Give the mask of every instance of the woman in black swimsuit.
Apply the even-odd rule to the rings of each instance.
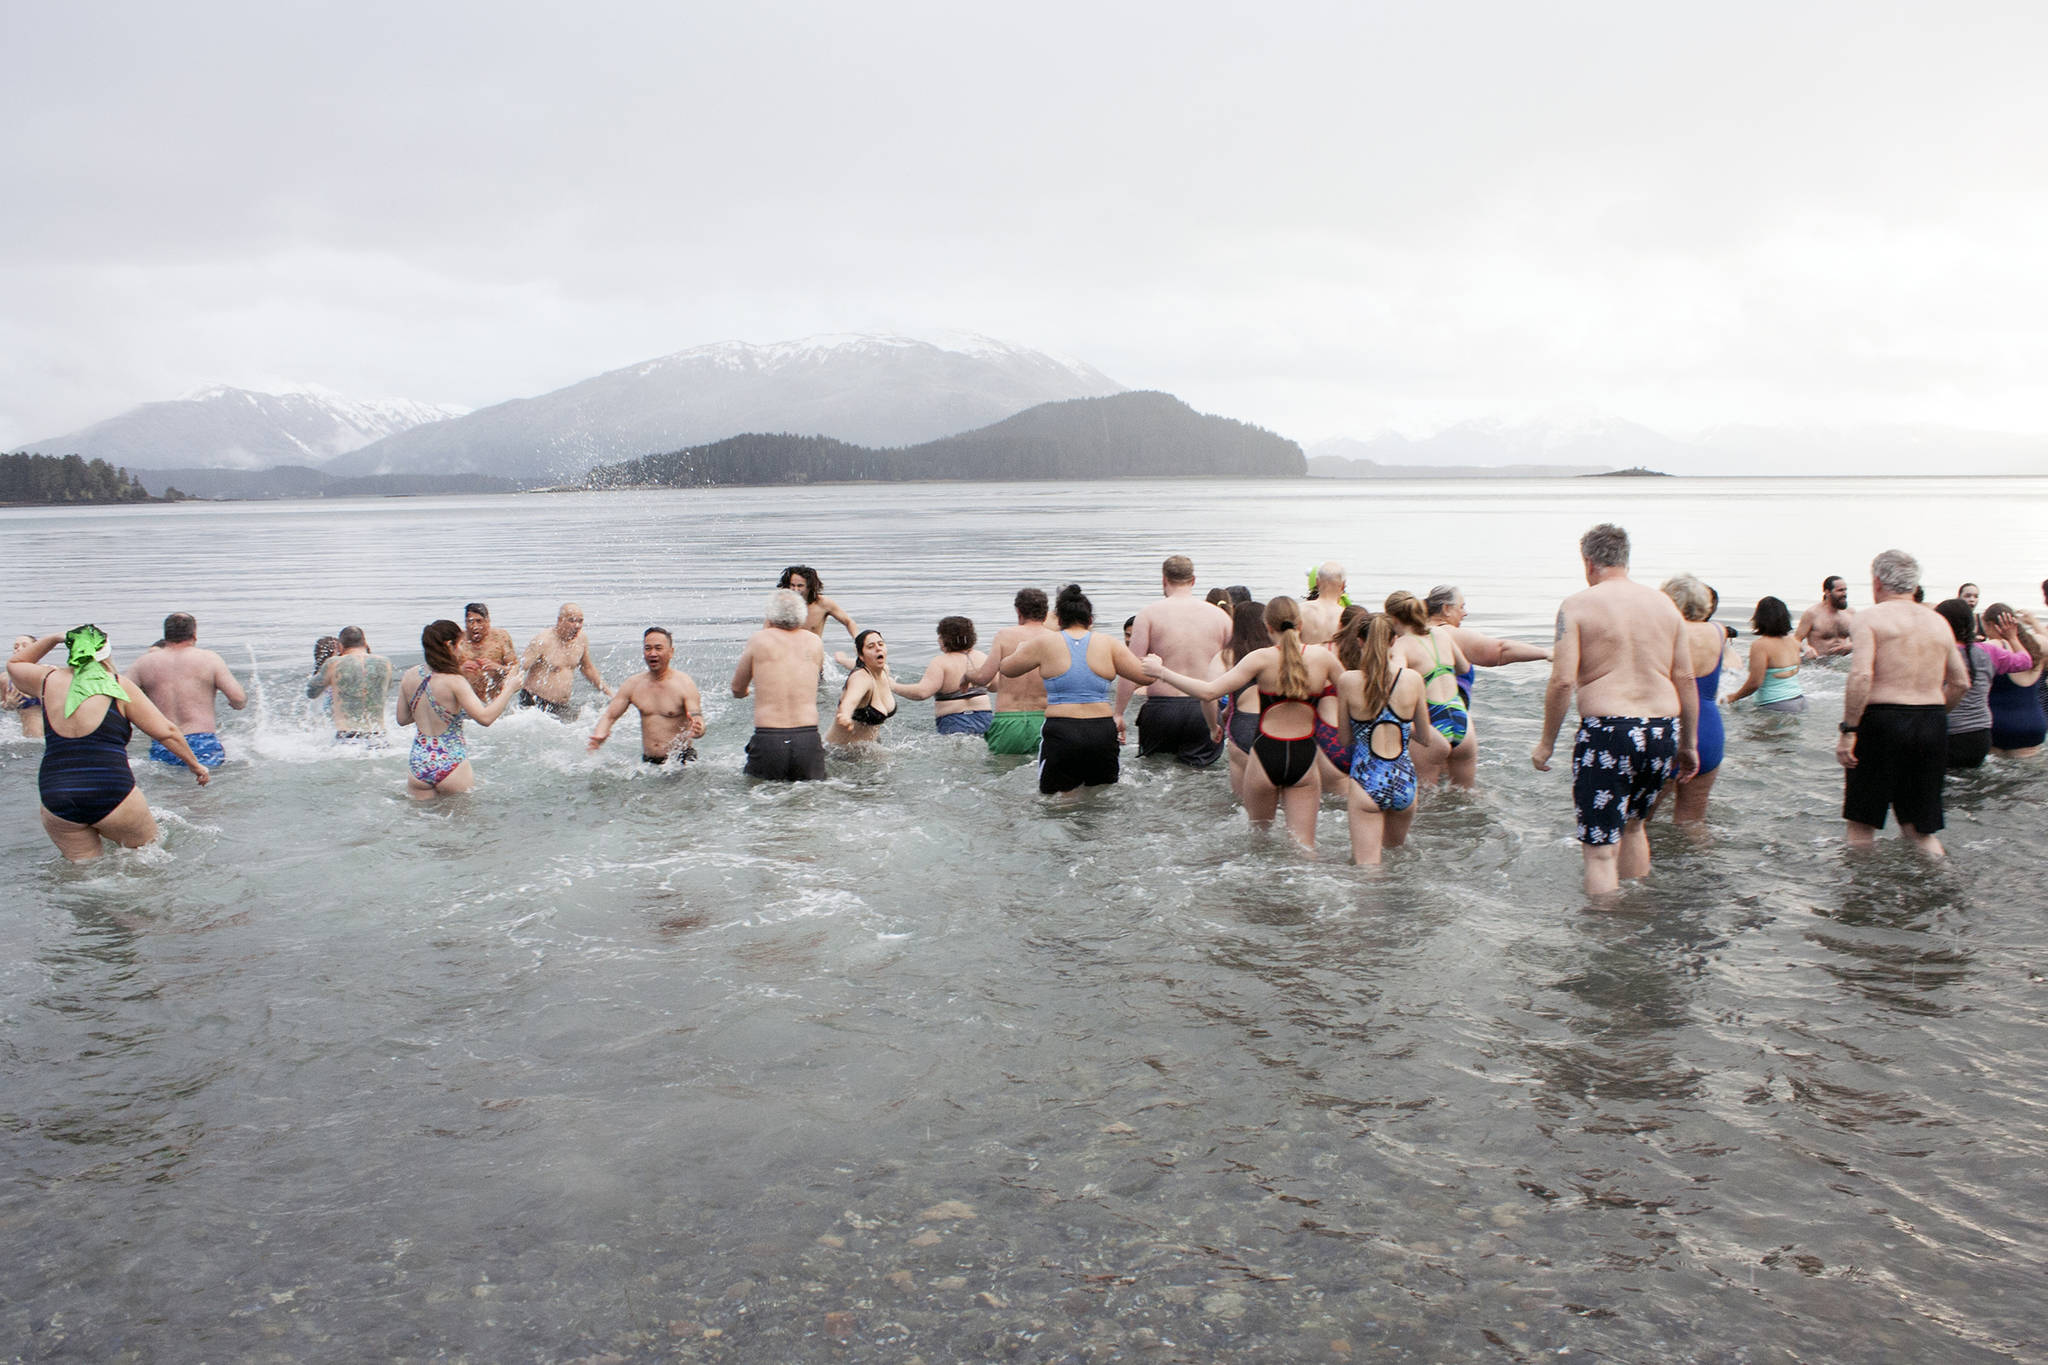
[[[825,736],[826,742],[841,745],[876,741],[879,727],[897,713],[898,704],[887,668],[887,648],[880,631],[865,628],[855,638],[855,652],[858,665],[849,674],[834,721]]]
[[[111,651],[102,633],[90,625],[20,645],[8,661],[7,677],[16,690],[39,699],[46,717],[45,752],[39,774],[42,824],[65,859],[80,863],[101,857],[105,838],[132,849],[155,842],[160,831],[128,764],[127,746],[134,727],[166,746],[191,768],[199,785],[206,785],[210,777],[179,731],[131,680],[113,674],[106,664]],[[68,665],[51,667],[36,662],[60,644],[68,646]]]
[[[1257,730],[1244,776],[1243,802],[1254,825],[1268,825],[1284,802],[1289,833],[1304,847],[1313,850],[1320,792],[1316,766],[1315,701],[1334,686],[1344,670],[1339,660],[1326,649],[1305,650],[1300,639],[1300,608],[1292,598],[1276,597],[1267,604],[1264,621],[1277,644],[1245,654],[1229,671],[1214,680],[1202,681],[1165,669],[1156,655],[1145,658],[1146,672],[1194,697],[1212,701],[1256,683],[1260,707]]]
[[[1254,684],[1225,699],[1223,719],[1227,737],[1226,753],[1232,794],[1243,801],[1244,776],[1258,732],[1258,704],[1257,689]],[[1228,670],[1240,659],[1259,649],[1273,647],[1274,640],[1265,622],[1265,608],[1259,604],[1247,601],[1232,603],[1233,635],[1213,665],[1218,674]]]

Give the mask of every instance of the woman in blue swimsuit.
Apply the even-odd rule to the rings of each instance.
[[[1714,601],[1710,588],[1690,574],[1676,576],[1659,585],[1666,596],[1672,599],[1685,621],[1684,636],[1690,655],[1699,707],[1696,729],[1700,769],[1691,780],[1677,784],[1673,819],[1680,824],[1704,821],[1706,806],[1724,751],[1724,729],[1717,696],[1723,658],[1729,644],[1725,630],[1710,621]]]
[[[1431,724],[1423,677],[1392,656],[1399,629],[1390,615],[1376,613],[1347,625],[1333,645],[1346,670],[1337,681],[1338,696],[1350,720],[1354,748],[1346,794],[1353,863],[1379,865],[1383,848],[1404,844],[1414,817],[1417,780],[1410,744],[1437,751],[1438,759],[1448,759],[1449,744]]]
[[[130,769],[126,747],[135,727],[161,743],[191,768],[199,785],[207,785],[209,775],[179,731],[136,685],[110,669],[111,645],[96,627],[84,624],[61,636],[53,635],[18,645],[7,664],[8,681],[16,690],[38,700],[47,719],[44,754],[39,773],[42,824],[64,858],[79,863],[100,857],[105,838],[132,849],[155,842],[160,831]],[[36,662],[61,644],[67,647],[67,665],[52,667]]]
[[[467,792],[474,788],[475,774],[468,758],[463,727],[464,714],[486,727],[494,723],[518,694],[518,688],[505,687],[493,702],[484,703],[462,672],[456,646],[463,628],[446,619],[430,623],[421,634],[424,664],[405,673],[398,693],[395,722],[400,726],[412,725],[417,728],[409,756],[408,795],[417,800],[429,800],[438,794]]]

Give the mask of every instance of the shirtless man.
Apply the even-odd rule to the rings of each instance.
[[[1030,755],[1038,752],[1047,702],[1042,677],[1035,668],[1012,678],[999,670],[1004,658],[1029,640],[1047,631],[1048,598],[1042,590],[1028,587],[1020,590],[1013,600],[1017,623],[999,630],[991,642],[983,668],[970,671],[967,681],[977,686],[995,686],[994,713],[984,739],[989,753],[1000,755]]]
[[[1573,796],[1588,895],[1616,891],[1620,879],[1645,877],[1651,865],[1645,824],[1667,779],[1689,780],[1698,770],[1697,732],[1698,698],[1681,615],[1668,597],[1628,578],[1629,542],[1624,529],[1604,523],[1589,530],[1579,543],[1588,588],[1567,598],[1559,610],[1542,728],[1531,756],[1537,771],[1548,771],[1556,734],[1576,691],[1581,719],[1572,754]]]
[[[1321,565],[1315,572],[1311,586],[1316,596],[1301,602],[1300,638],[1303,645],[1328,644],[1338,633],[1347,590],[1346,571],[1342,565],[1333,560]]]
[[[196,756],[210,770],[226,761],[217,733],[215,694],[225,697],[233,709],[242,710],[248,702],[244,692],[218,653],[197,646],[195,617],[175,612],[163,620],[163,646],[146,652],[128,672],[156,707],[181,731]],[[149,758],[169,765],[186,766],[185,758],[153,739]]]
[[[1886,550],[1872,561],[1872,606],[1856,614],[1851,625],[1852,650],[1836,756],[1846,771],[1843,813],[1850,847],[1870,847],[1890,812],[1897,815],[1902,836],[1928,857],[1942,858],[1944,850],[1935,833],[1944,826],[1942,787],[1947,765],[1947,710],[1968,690],[1970,679],[1963,652],[1955,647],[1955,634],[1940,615],[1911,601],[1920,576],[1918,562],[1901,550]]]
[[[1206,682],[1216,676],[1215,661],[1232,636],[1231,621],[1194,593],[1195,573],[1191,558],[1176,554],[1162,562],[1161,598],[1139,610],[1128,647],[1136,656],[1158,655],[1165,669]],[[1216,703],[1197,699],[1161,679],[1145,686],[1146,699],[1138,714],[1139,756],[1170,752],[1189,767],[1207,768],[1223,753]],[[1115,706],[1119,744],[1125,742],[1124,714],[1136,686],[1129,678],[1119,677]]]
[[[559,720],[567,721],[572,716],[569,702],[577,669],[610,699],[614,691],[604,683],[590,653],[582,608],[573,602],[561,605],[555,626],[534,636],[520,662],[525,675],[516,704],[523,708],[537,708]]]
[[[823,596],[821,582],[816,571],[809,566],[794,565],[784,569],[777,587],[796,591],[807,605],[802,628],[822,637],[827,618],[839,621],[846,629],[850,637],[859,634],[855,623],[834,600]]]
[[[457,642],[456,650],[462,675],[484,701],[492,701],[503,687],[508,673],[519,664],[519,657],[509,632],[492,626],[488,607],[479,601],[465,605],[465,632]]]
[[[643,656],[647,671],[628,678],[615,692],[587,743],[593,752],[606,742],[616,721],[632,706],[641,713],[642,763],[662,765],[674,758],[680,766],[696,759],[696,751],[690,742],[704,733],[703,705],[697,685],[689,675],[671,667],[674,646],[670,631],[657,625],[643,632]]]
[[[308,683],[307,696],[312,699],[331,688],[336,741],[375,744],[385,738],[384,715],[387,692],[393,672],[389,658],[371,653],[362,628],[349,625],[338,632],[339,652],[327,661]]]
[[[1795,638],[1801,646],[1802,658],[1832,657],[1849,653],[1851,649],[1851,628],[1855,613],[1848,605],[1848,587],[1845,579],[1837,574],[1824,579],[1821,600],[1803,613],[1795,631]]]
[[[817,704],[818,683],[825,660],[821,636],[805,629],[806,601],[796,591],[781,588],[771,593],[762,627],[749,638],[740,656],[731,683],[732,696],[743,699],[753,693],[755,729],[746,747],[746,775],[781,781],[822,780],[826,775]]]

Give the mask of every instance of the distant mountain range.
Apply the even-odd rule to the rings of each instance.
[[[1307,471],[1304,455],[1295,443],[1249,424],[1199,413],[1169,394],[1143,391],[1042,404],[984,428],[905,448],[876,449],[816,436],[750,434],[591,470],[589,481],[595,487],[753,485],[845,481],[1094,479],[1144,477],[1299,477]]]
[[[699,347],[601,375],[535,398],[519,399],[395,435],[327,463],[333,473],[485,473],[517,478],[579,479],[594,466],[761,430],[816,435],[871,446],[904,446],[979,427],[1045,402],[1118,393],[1123,387],[1090,367],[981,337],[960,338],[945,345],[897,336],[846,335],[759,346],[731,342]]]
[[[407,400],[358,401],[315,388],[270,394],[217,385],[174,400],[149,403],[68,434],[28,443],[22,449],[57,455],[76,454],[133,470],[199,466],[255,470],[276,466],[317,464],[406,430],[459,415],[460,411]]]

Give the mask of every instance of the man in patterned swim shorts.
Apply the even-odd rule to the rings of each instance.
[[[1531,758],[1536,770],[1548,772],[1557,732],[1576,693],[1581,720],[1573,745],[1572,766],[1576,832],[1582,847],[1585,889],[1590,895],[1615,891],[1621,879],[1647,876],[1651,857],[1644,825],[1668,779],[1689,780],[1698,770],[1696,727],[1699,701],[1679,613],[1666,596],[1628,579],[1629,541],[1623,528],[1605,523],[1588,531],[1579,544],[1588,588],[1564,600],[1557,618],[1552,677],[1546,690],[1544,724]]]

